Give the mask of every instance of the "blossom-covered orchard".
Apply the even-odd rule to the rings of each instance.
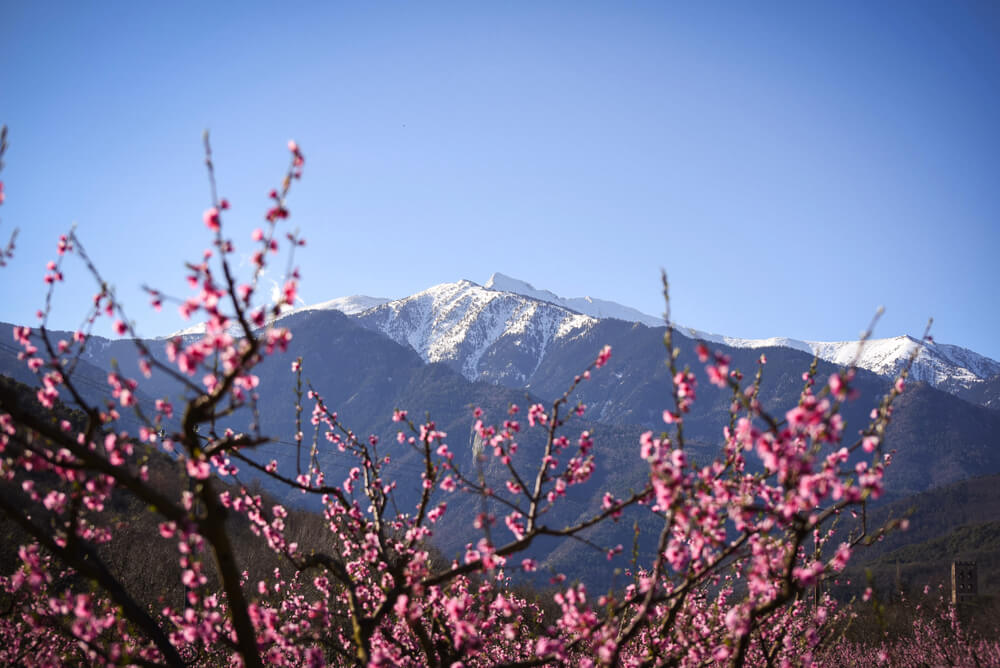
[[[757,399],[766,359],[748,379],[701,343],[696,352],[712,384],[731,390],[731,411],[714,460],[694,465],[685,447],[684,420],[698,396],[696,375],[678,366],[668,314],[665,357],[674,383],[663,412],[664,431],[621,446],[648,465],[648,481],[632,494],[609,488],[590,517],[567,527],[546,520],[600,466],[590,432],[573,430],[573,420],[587,410],[573,399],[575,388],[600,372],[613,352],[606,346],[551,405],[530,405],[523,423],[516,405],[505,415],[473,414],[483,459],[502,472],[503,486],[494,489],[478,470],[462,470],[447,437],[429,420],[415,421],[401,408],[393,416],[399,432],[384,440],[356,435],[314,389],[303,386],[301,360],[287,361],[298,381],[297,434],[264,434],[255,415],[262,388],[254,367],[285,350],[291,337],[278,318],[295,301],[299,278],[292,253],[306,243],[296,232],[285,231],[290,191],[303,174],[304,153],[290,141],[288,168],[250,242],[251,269],[241,274],[225,223],[228,201],[217,194],[208,136],[204,143],[212,200],[202,219],[212,242],[201,258],[186,265],[192,294],[180,299],[146,287],[153,309],[174,303],[184,316],[206,322],[203,334],[165,341],[165,356],[149,348],[74,230],[61,237],[43,275],[49,293],[35,327],[15,326],[13,338],[38,385],[29,394],[13,384],[0,386],[0,514],[22,539],[13,571],[1,576],[0,662],[14,664],[486,666],[599,665],[801,665],[841,662],[843,612],[820,584],[843,570],[856,546],[891,528],[859,529],[834,544],[832,522],[881,494],[886,460],[881,444],[906,372],[872,411],[871,423],[848,439],[839,410],[852,396],[852,368],[819,380],[814,367],[805,373],[800,400],[781,415],[766,412]],[[630,565],[625,587],[597,595],[557,574],[546,591],[532,594],[517,582],[540,567],[527,551],[538,540],[587,540],[595,526],[616,521],[627,510],[652,514],[660,526],[653,558]],[[109,369],[103,400],[88,399],[78,369],[94,329],[103,320],[136,343],[139,367]],[[98,286],[79,330],[60,340],[48,328],[53,292],[77,268]],[[461,559],[442,559],[433,548],[436,529],[448,526],[449,501],[470,494],[501,513],[483,511],[468,528],[470,543]],[[152,550],[172,561],[171,582],[154,583],[181,595],[152,597],[110,556]],[[245,473],[322,500],[321,518],[288,508],[240,481]],[[271,304],[260,294],[261,277],[284,249],[289,261],[280,298]],[[257,456],[256,449],[274,439],[293,439],[299,465],[289,468]],[[419,480],[393,480],[386,470],[396,452],[417,451],[423,468]],[[145,397],[143,382],[161,373],[183,388],[183,397]],[[323,448],[351,454],[356,462],[347,471],[324,471],[320,463]],[[518,441],[533,429],[542,435],[543,453],[533,462],[518,454]],[[132,508],[131,523],[150,525],[140,545],[120,509]],[[414,504],[397,507],[396,489],[415,485]],[[610,560],[623,548],[604,545]],[[13,257],[13,237],[2,258]]]

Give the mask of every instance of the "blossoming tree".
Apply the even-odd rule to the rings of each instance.
[[[767,665],[809,663],[834,636],[837,607],[818,584],[843,569],[855,545],[879,535],[862,527],[843,542],[831,543],[833,521],[881,493],[885,458],[881,443],[906,371],[871,413],[871,422],[856,438],[846,439],[839,407],[852,397],[850,367],[818,383],[815,364],[805,375],[800,399],[783,414],[769,414],[757,399],[766,360],[747,379],[721,354],[700,343],[696,351],[711,383],[732,392],[731,413],[714,460],[694,465],[685,446],[684,420],[697,398],[697,378],[690,368],[679,368],[668,315],[665,342],[673,389],[663,413],[664,433],[647,433],[629,449],[649,467],[645,486],[627,495],[609,488],[592,516],[569,526],[554,526],[547,518],[599,466],[590,432],[573,432],[573,418],[586,410],[573,400],[574,390],[603,368],[612,352],[606,346],[551,405],[530,405],[523,426],[514,405],[506,416],[473,415],[483,459],[502,472],[503,485],[495,489],[479,470],[464,470],[442,431],[398,409],[395,439],[357,436],[313,388],[302,388],[301,363],[289,360],[299,386],[296,435],[262,433],[253,408],[263,388],[253,370],[265,358],[283,353],[291,337],[278,318],[295,300],[299,278],[291,253],[306,242],[295,233],[284,233],[288,198],[305,165],[299,146],[289,143],[289,166],[260,227],[251,235],[252,270],[241,277],[233,260],[237,242],[226,236],[227,201],[217,195],[208,137],[205,154],[213,200],[202,218],[212,243],[200,259],[187,265],[192,294],[179,300],[147,287],[153,308],[175,302],[184,315],[206,321],[202,335],[166,341],[164,358],[138,338],[122,304],[89,257],[75,231],[61,237],[43,276],[50,290],[37,327],[13,329],[22,360],[39,380],[33,397],[8,386],[0,387],[0,513],[25,536],[16,570],[0,579],[6,615],[0,616],[0,655],[5,662],[138,664],[439,665]],[[553,594],[530,596],[514,584],[539,566],[526,552],[538,539],[585,539],[592,527],[617,520],[625,511],[650,513],[660,525],[654,557],[629,569],[627,586],[597,597],[557,575]],[[134,500],[158,527],[152,540],[171,547],[184,599],[157,606],[141,599],[104,556],[109,545],[130,540],[108,508],[123,498]],[[77,369],[98,320],[109,319],[118,334],[134,337],[140,360],[136,375],[116,367],[108,370],[105,401],[87,400]],[[49,329],[50,304],[72,256],[79,260],[99,286],[83,325],[69,338],[58,340]],[[293,538],[296,513],[233,481],[241,469],[322,501],[322,517],[307,543]],[[465,493],[490,502],[468,530],[473,537],[463,557],[448,561],[433,554],[434,530],[446,524],[449,500]],[[289,268],[278,303],[258,303],[259,279],[281,248],[288,249]],[[255,449],[275,437],[292,439],[309,464],[288,470],[255,455]],[[275,567],[266,577],[251,577],[247,557],[233,546],[240,526],[271,553]],[[395,447],[417,450],[423,468],[419,481],[392,480],[386,469]],[[143,395],[143,379],[162,373],[184,388],[184,403]],[[334,448],[356,458],[341,482],[319,465],[322,448]],[[518,456],[518,440],[537,429],[545,446],[536,462]],[[413,506],[396,508],[394,490],[405,484],[418,485]],[[303,436],[302,415],[307,415],[316,439]],[[152,474],[157,466],[177,470],[173,479]],[[232,427],[233,416],[250,415],[242,429]],[[122,427],[124,414],[134,416],[135,430]]]

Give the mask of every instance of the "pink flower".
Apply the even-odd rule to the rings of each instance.
[[[829,387],[834,396],[841,400],[847,399],[847,391],[840,373],[833,373],[829,379]]]
[[[836,552],[831,562],[831,567],[836,571],[842,571],[846,566],[851,554],[851,547],[846,543],[841,543]]]
[[[529,425],[533,427],[537,424],[546,424],[548,417],[544,405],[537,403],[530,407],[528,415]]]
[[[219,231],[221,226],[220,221],[219,210],[215,207],[211,207],[204,212],[203,217],[203,221],[208,228],[213,231]]]
[[[188,459],[186,467],[188,473],[192,478],[199,479],[208,479],[210,472],[210,468],[209,464],[206,460],[192,459]]]
[[[285,283],[282,291],[283,293],[284,302],[290,305],[294,305],[297,292],[297,282],[294,280],[290,280]]]
[[[167,401],[158,398],[155,402],[155,407],[157,411],[163,413],[164,417],[171,418],[173,415],[173,409],[171,404]]]
[[[714,366],[708,366],[706,369],[710,382],[714,385],[724,388],[726,385],[726,378],[720,371],[718,367]]]

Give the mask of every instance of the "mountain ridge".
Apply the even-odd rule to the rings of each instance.
[[[503,341],[528,330],[529,312],[540,310],[550,317],[570,318],[569,314],[555,308],[581,315],[569,328],[583,331],[598,321],[614,319],[654,328],[664,326],[663,320],[615,302],[589,297],[564,298],[519,279],[495,271],[483,286],[466,279],[451,283],[443,283],[401,299],[372,298],[363,296],[343,297],[293,311],[328,308],[340,310],[385,333],[398,342],[408,344],[428,362],[462,360],[457,367],[469,380],[513,377],[523,380],[531,374],[525,370],[531,365],[525,362],[509,373],[481,369],[481,361],[495,347],[515,340]],[[674,324],[676,330],[692,338],[736,348],[791,348],[841,366],[846,366],[856,361],[857,366],[885,377],[895,377],[918,347],[919,351],[910,372],[911,380],[926,382],[953,394],[966,393],[1000,374],[1000,362],[960,346],[929,341],[924,343],[909,335],[858,341],[808,341],[785,337],[751,339],[715,334]],[[536,369],[545,353],[552,338],[550,327],[528,354],[534,355]],[[515,295],[536,304],[506,300],[506,308],[484,308],[484,304],[499,298],[488,293]],[[478,340],[473,352],[463,351],[462,341]],[[481,314],[488,322],[476,322]],[[418,334],[411,329],[419,321]],[[404,321],[393,322],[404,313]]]

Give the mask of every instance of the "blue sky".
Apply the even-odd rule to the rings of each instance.
[[[1000,186],[1000,6],[993,2],[907,2],[758,3],[733,7],[712,3],[298,3],[292,8],[272,4],[146,3],[4,3],[0,23],[0,121],[10,125],[0,236],[19,226],[18,255],[0,275],[0,320],[29,323],[44,298],[44,263],[53,257],[57,235],[73,223],[144,333],[155,336],[184,326],[172,308],[154,315],[136,288],[144,282],[184,296],[183,265],[210,242],[200,216],[210,202],[200,146],[202,130],[211,129],[221,193],[233,202],[228,233],[245,249],[287,162],[287,139],[297,139],[307,158],[305,175],[291,196],[292,221],[310,242],[298,256],[305,302],[351,294],[401,296],[464,277],[481,283],[497,270],[566,296],[595,295],[659,314],[659,269],[666,268],[672,280],[675,320],[700,329],[739,336],[854,339],[880,304],[888,309],[877,335],[919,334],[928,316],[935,316],[935,337],[1000,359]],[[59,292],[54,325],[73,328],[84,314],[79,302],[96,290],[76,264]]]

